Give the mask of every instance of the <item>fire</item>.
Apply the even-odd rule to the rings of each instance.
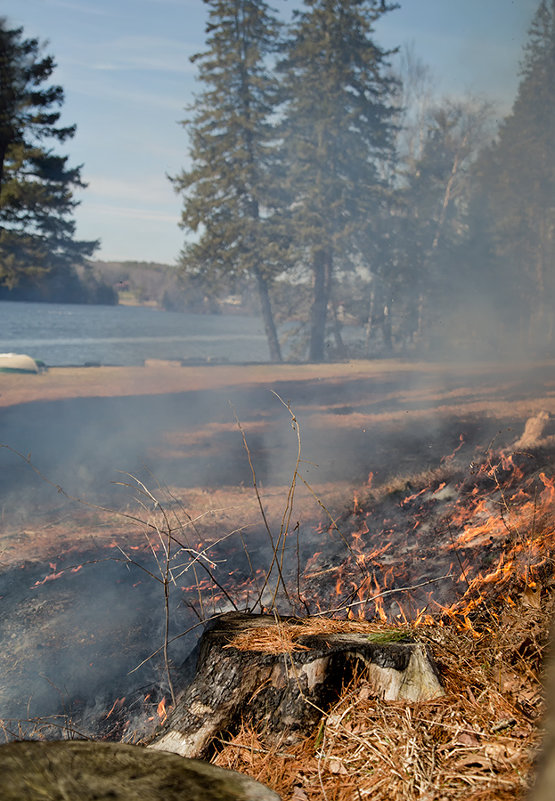
[[[52,571],[53,572],[45,576],[42,580],[38,580],[31,586],[34,588],[41,586],[50,581],[56,580],[68,572],[75,573],[79,572],[83,569],[83,565],[77,565],[70,568],[66,568],[56,571],[57,564],[50,561],[49,565]]]
[[[116,709],[120,709],[123,705],[126,699],[127,698],[124,697],[120,698],[116,698],[111,708],[107,714],[106,713],[105,719],[109,719]]]
[[[555,480],[547,477],[544,472],[540,472],[539,477],[544,485],[545,489],[542,495],[542,501],[545,503],[553,503],[554,498],[555,494]]]
[[[410,503],[430,490],[426,487],[422,489],[422,490],[407,497],[401,502],[403,506],[404,506]]]
[[[166,700],[165,695],[157,706],[157,713],[159,720],[160,724],[163,724],[166,720],[168,715],[169,709],[166,705]]]
[[[335,592],[338,597],[340,597],[342,593],[343,583],[343,579],[342,581],[341,575],[339,575],[336,580],[335,588]]]
[[[555,511],[555,481],[545,469],[539,471],[534,457],[527,453],[489,452],[480,464],[473,463],[469,471],[458,470],[440,478],[436,472],[428,486],[416,486],[402,496],[396,489],[389,496],[369,495],[355,493],[353,506],[337,523],[343,538],[334,551],[326,550],[312,557],[302,577],[309,583],[319,609],[332,608],[350,618],[363,617],[385,620],[412,620],[424,625],[440,615],[478,637],[485,628],[474,630],[475,622],[486,604],[490,610],[491,601],[524,592],[551,572],[555,553],[555,532],[552,522]],[[462,434],[454,454],[464,445]],[[325,535],[321,525],[314,535]]]
[[[465,442],[464,434],[460,434],[459,439],[459,443],[457,447],[453,450],[451,454],[444,456],[441,460],[442,463],[448,463],[452,461],[457,453],[463,446]]]

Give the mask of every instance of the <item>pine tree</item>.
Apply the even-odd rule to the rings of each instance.
[[[185,231],[198,233],[196,240],[185,243],[181,259],[184,270],[190,275],[201,274],[206,282],[215,283],[250,277],[255,278],[271,359],[280,362],[281,354],[270,301],[269,287],[281,268],[276,243],[278,235],[273,222],[272,180],[274,131],[271,122],[277,103],[277,84],[269,69],[268,60],[276,46],[279,26],[266,3],[255,0],[204,0],[209,9],[206,50],[190,59],[198,65],[198,77],[204,87],[189,110],[191,116],[183,122],[189,134],[191,167],[172,179],[175,187],[184,197],[181,226]]]
[[[494,238],[499,280],[506,303],[513,301],[512,319],[519,317],[520,332],[530,340],[553,344],[555,337],[553,305],[555,298],[555,149],[555,0],[541,0],[532,22],[521,68],[521,79],[516,99],[511,112],[502,123],[497,140],[484,154],[479,169],[480,187]]]
[[[309,359],[316,362],[324,359],[328,307],[336,268],[357,252],[357,232],[377,211],[384,187],[380,165],[390,156],[393,109],[390,103],[396,85],[386,76],[387,54],[373,40],[374,25],[382,15],[396,7],[372,0],[304,0],[305,11],[297,13],[281,68],[284,78],[286,109],[282,130],[284,146],[284,182],[288,190],[292,237],[298,250],[298,259],[310,265],[313,293],[310,316]]]
[[[59,126],[60,113],[56,108],[64,102],[63,87],[45,84],[56,67],[52,56],[41,57],[41,46],[37,39],[23,39],[23,28],[9,28],[6,20],[0,18],[0,285],[12,288],[19,284],[34,284],[48,276],[63,287],[63,280],[74,281],[73,266],[94,252],[98,242],[79,242],[74,239],[75,225],[71,215],[77,203],[73,197],[73,190],[85,186],[81,179],[80,168],[68,167],[68,158],[43,145],[45,141],[64,142],[75,134],[75,126]]]

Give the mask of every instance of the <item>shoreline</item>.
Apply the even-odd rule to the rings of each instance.
[[[290,382],[327,381],[337,385],[344,381],[393,378],[395,374],[405,376],[416,375],[422,383],[427,374],[431,380],[438,377],[447,376],[470,379],[474,376],[483,380],[484,376],[503,376],[508,379],[539,372],[555,376],[555,361],[527,363],[485,362],[452,364],[443,362],[389,359],[385,360],[352,360],[345,362],[308,364],[266,363],[184,365],[168,360],[149,360],[145,366],[89,366],[53,367],[38,375],[14,374],[3,373],[0,377],[0,407],[8,407],[26,403],[82,398],[156,395]]]

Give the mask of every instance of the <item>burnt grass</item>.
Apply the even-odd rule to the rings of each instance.
[[[137,673],[129,673],[162,643],[164,619],[160,586],[137,566],[142,562],[152,569],[147,553],[138,556],[136,565],[114,556],[114,549],[94,548],[47,565],[30,562],[0,573],[1,612],[0,617],[0,673],[2,680],[0,691],[0,715],[7,735],[58,737],[73,732],[83,736],[100,735],[118,740],[126,731],[130,710],[144,718],[155,714],[156,705],[166,691],[160,657],[156,658]],[[192,646],[183,639],[173,649],[174,658],[183,659]],[[113,704],[121,699],[111,716],[106,717]],[[188,616],[182,614],[179,625],[183,625]],[[141,703],[148,694],[150,703]],[[179,633],[172,628],[171,635]]]

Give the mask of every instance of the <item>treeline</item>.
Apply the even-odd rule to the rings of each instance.
[[[67,157],[59,154],[55,148],[75,135],[75,126],[65,126],[60,123],[60,111],[64,98],[63,87],[48,83],[56,66],[52,56],[43,54],[39,40],[23,38],[23,28],[11,28],[5,19],[0,17],[0,299],[48,301],[115,303],[118,298],[109,288],[100,284],[85,266],[86,260],[98,247],[98,241],[76,241],[73,212],[77,204],[73,192],[85,186],[81,177],[81,167],[69,166]],[[80,264],[83,268],[80,276],[76,269]]]
[[[287,26],[277,19],[267,3],[244,0],[207,0],[206,50],[193,57],[201,89],[183,122],[189,138],[189,166],[172,180],[183,197],[182,227],[187,234],[180,261],[183,274],[213,293],[247,285],[256,287],[272,360],[282,359],[277,322],[296,319],[299,352],[313,361],[349,353],[341,331],[345,321],[357,322],[366,329],[357,346],[360,355],[401,352],[437,352],[448,347],[490,356],[508,350],[553,350],[555,154],[555,0],[542,0],[533,19],[521,66],[521,81],[513,109],[496,130],[494,112],[483,102],[471,99],[434,102],[424,67],[409,56],[400,75],[391,70],[392,54],[381,49],[375,38],[377,22],[397,6],[371,0],[306,0]]]

